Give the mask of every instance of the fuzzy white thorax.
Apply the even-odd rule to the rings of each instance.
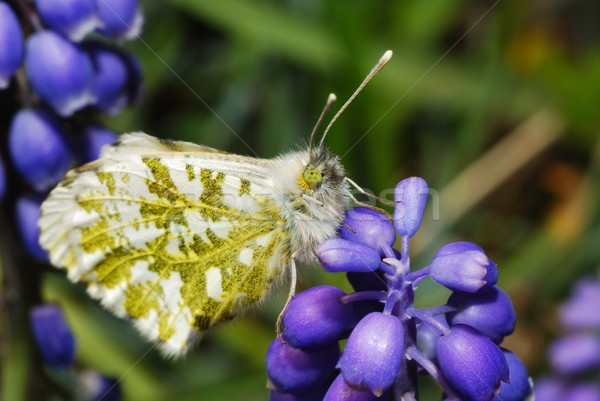
[[[281,210],[282,218],[286,223],[291,236],[291,252],[297,255],[298,260],[305,262],[316,260],[311,247],[315,247],[323,241],[336,235],[336,231],[343,219],[346,205],[348,201],[348,188],[344,179],[345,174],[337,156],[331,154],[326,147],[320,146],[312,151],[311,165],[317,169],[322,175],[322,183],[317,189],[308,189],[300,184],[301,178],[309,162],[309,155],[308,150],[291,152],[275,158],[270,176],[273,188],[273,198]]]

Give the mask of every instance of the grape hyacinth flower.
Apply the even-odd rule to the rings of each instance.
[[[93,107],[100,111],[104,111],[112,115],[119,114],[121,110],[128,102],[129,96],[128,92],[129,70],[126,59],[120,53],[117,49],[102,42],[98,41],[88,41],[83,44],[83,48],[90,58],[94,71],[94,82],[92,87]]]
[[[341,302],[341,297],[346,295],[343,291],[336,287],[324,285],[312,288],[303,292],[293,299],[288,308],[289,313],[284,316],[283,321],[285,328],[283,335],[290,344],[297,348],[320,348],[325,347],[335,342],[342,336],[351,320],[353,311],[352,306]],[[294,316],[293,320],[287,316]]]
[[[340,355],[339,346],[336,342],[324,347],[312,350],[296,348],[290,344],[281,342],[279,338],[275,338],[272,342],[267,352],[266,358],[267,362],[267,373],[273,388],[281,392],[300,393],[306,393],[323,385],[328,378],[335,367]]]
[[[562,325],[568,330],[576,331],[581,330],[596,330],[600,329],[600,295],[600,281],[590,278],[585,278],[576,283],[573,289],[573,295],[559,308],[559,319]]]
[[[533,384],[531,379],[528,375],[526,367],[524,365],[515,354],[503,348],[503,352],[506,359],[509,371],[509,383],[505,382],[501,383],[500,390],[493,399],[493,401],[517,401],[531,398],[532,394],[532,388]]]
[[[39,219],[41,210],[41,204],[45,197],[40,194],[26,194],[19,197],[16,202],[15,214],[22,241],[30,256],[39,261],[48,261],[48,256],[45,250],[39,245],[39,229],[37,223]]]
[[[104,127],[95,124],[84,127],[77,137],[74,146],[74,153],[79,164],[82,165],[97,159],[100,157],[101,149],[106,145],[114,143],[118,137],[116,133]]]
[[[14,227],[3,227],[7,236],[13,235],[21,247],[15,247],[13,260],[22,260],[27,266],[16,263],[2,263],[3,268],[15,275],[24,275],[16,281],[32,286],[23,292],[24,302],[3,302],[10,317],[14,313],[27,313],[19,321],[28,321],[33,345],[48,369],[30,369],[37,375],[29,380],[46,383],[44,398],[62,399],[76,387],[77,399],[120,400],[120,387],[112,380],[93,372],[77,375],[73,366],[75,339],[58,306],[44,304],[27,310],[19,305],[28,303],[24,296],[29,294],[37,305],[46,282],[37,262],[47,262],[48,256],[39,244],[38,221],[41,203],[48,191],[62,180],[69,169],[98,158],[102,146],[114,142],[118,137],[113,131],[98,124],[102,113],[115,115],[142,97],[142,69],[135,57],[116,45],[114,39],[122,40],[138,36],[143,19],[138,0],[32,0],[0,1],[0,88],[5,106],[3,124],[7,128],[0,166],[0,194],[9,218],[3,220],[6,224],[14,223]],[[49,371],[69,368],[68,374]],[[12,296],[5,290],[2,299],[6,301]],[[10,345],[12,333],[5,340]]]
[[[63,117],[69,117],[76,111],[92,103],[95,99],[93,95],[94,71],[92,63],[89,57],[80,46],[51,31],[43,31],[31,35],[27,41],[25,63],[28,77],[32,87],[36,94],[53,108],[56,113]]]
[[[100,26],[99,33],[108,37],[119,39],[132,39],[138,36],[141,30],[143,23],[143,14],[137,0],[97,0],[98,16],[100,20]]]
[[[46,363],[51,366],[57,368],[67,368],[73,363],[75,355],[75,341],[72,333],[65,319],[59,306],[52,304],[47,304],[32,308],[30,312],[30,320],[33,333],[38,348]]]
[[[449,324],[453,325],[460,324],[465,324],[475,328],[498,344],[500,344],[505,336],[510,335],[514,330],[516,319],[516,315],[509,296],[496,285],[488,289],[483,289],[473,294],[456,292],[451,295],[447,302],[448,305],[457,309],[446,314]]]
[[[596,383],[600,382],[600,327],[600,280],[596,278],[586,277],[575,284],[571,297],[559,308],[559,320],[566,332],[564,336],[554,341],[548,349],[548,360],[555,373],[536,380],[534,391],[537,401],[600,401],[600,386]]]
[[[100,23],[97,13],[97,9],[96,0],[35,0],[35,5],[42,21],[47,27],[73,41],[77,42],[83,39],[89,33],[96,29]]]
[[[474,293],[485,288],[488,288],[496,283],[498,278],[498,271],[496,265],[488,258],[480,247],[470,242],[463,241],[448,244],[439,249],[433,259],[431,266],[431,278],[438,283],[452,290],[470,293]]]
[[[60,120],[53,114],[43,109],[32,110],[23,109],[14,116],[9,132],[8,144],[11,157],[14,165],[25,181],[37,191],[44,191],[57,184],[69,169],[71,162],[71,154],[66,139],[66,135]]]
[[[12,9],[4,2],[0,1],[0,90],[6,89],[9,85],[10,79],[22,63],[24,51],[24,37],[18,20]]]
[[[394,217],[390,218],[375,210],[363,208],[349,210],[339,231],[340,238],[329,239],[315,248],[325,270],[333,272],[346,272],[355,292],[349,294],[330,286],[315,287],[299,294],[293,299],[283,318],[285,328],[280,339],[276,338],[267,353],[267,370],[271,385],[271,400],[417,400],[419,373],[428,373],[440,385],[446,400],[483,401],[523,401],[531,397],[532,385],[526,369],[517,356],[497,345],[514,330],[515,314],[509,297],[497,285],[498,269],[481,248],[471,242],[455,242],[442,247],[435,255],[430,265],[419,269],[411,269],[409,255],[409,239],[417,232],[423,216],[428,188],[423,179],[412,177],[396,185]],[[454,291],[446,304],[426,309],[416,309],[414,302],[419,282],[428,277]],[[319,365],[319,380],[314,379],[315,363],[306,363],[307,355],[333,355],[329,349],[348,338],[338,363],[327,362]],[[402,237],[399,251],[393,247],[396,239],[396,232]],[[328,387],[324,398],[317,398],[323,386]],[[287,347],[288,352],[273,352]]]
[[[77,380],[78,386],[82,393],[83,401],[95,401],[99,400],[108,401],[120,401],[122,398],[122,393],[120,383],[115,379],[104,376],[95,371],[89,370],[85,370],[78,375]]]

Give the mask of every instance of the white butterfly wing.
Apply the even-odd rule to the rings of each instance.
[[[220,322],[229,320],[241,309],[261,300],[290,259],[290,238],[278,206],[273,200],[273,190],[268,177],[272,161],[233,155],[185,142],[165,142],[141,133],[123,135],[118,144],[104,150],[101,159],[69,173],[62,184],[55,188],[43,204],[40,221],[40,244],[48,251],[52,264],[67,270],[69,279],[86,283],[89,294],[118,316],[132,318],[136,326],[148,339],[157,340],[165,353],[179,356],[200,333]]]

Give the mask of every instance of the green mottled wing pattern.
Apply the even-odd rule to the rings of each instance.
[[[141,133],[124,136],[118,144],[106,150],[101,159],[69,173],[62,184],[55,188],[43,204],[40,221],[40,243],[47,250],[54,265],[66,269],[69,279],[85,283],[89,294],[118,316],[132,318],[144,337],[158,341],[165,354],[180,355],[204,331],[218,323],[232,319],[240,310],[262,299],[290,261],[290,238],[273,197],[268,178],[270,161],[237,156],[182,142],[163,142]]]

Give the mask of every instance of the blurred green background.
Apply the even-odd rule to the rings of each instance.
[[[600,117],[600,3],[591,1],[547,0],[528,1],[404,0],[335,1],[331,0],[171,0],[142,2],[147,19],[141,39],[125,45],[142,63],[148,93],[143,101],[117,117],[103,119],[105,124],[118,132],[141,130],[156,136],[191,141],[241,154],[272,157],[306,142],[329,92],[336,92],[340,103],[347,99],[386,49],[394,50],[393,60],[364,90],[333,127],[327,141],[334,152],[341,155],[349,176],[363,187],[385,196],[403,178],[414,175],[424,177],[435,194],[421,229],[412,242],[413,267],[424,267],[439,246],[454,239],[478,242],[500,268],[500,285],[511,294],[518,314],[517,330],[505,342],[526,364],[534,375],[545,371],[544,345],[559,331],[555,317],[556,304],[568,294],[570,285],[583,274],[597,275],[600,254],[599,193],[600,149],[598,138]],[[165,361],[125,322],[114,318],[89,299],[81,288],[68,283],[60,273],[46,273],[42,283],[46,299],[61,302],[78,339],[78,366],[94,368],[122,380],[126,400],[267,400],[264,354],[274,335],[274,325],[288,289],[279,289],[260,308],[233,322],[213,330],[183,360]],[[3,395],[17,396],[26,383],[28,342],[10,344],[12,357],[5,362]],[[299,290],[318,284],[334,284],[350,291],[344,276],[324,273],[317,266],[301,267]],[[420,306],[443,302],[448,294],[426,280],[418,293]],[[433,386],[422,399],[439,399]]]

